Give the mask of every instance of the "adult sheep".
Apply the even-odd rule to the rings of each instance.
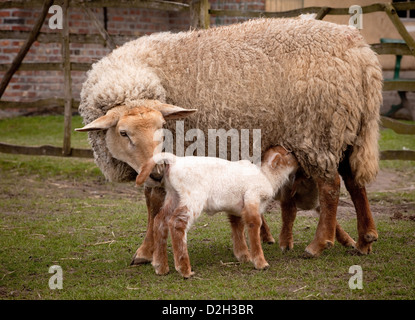
[[[198,112],[186,119],[184,129],[199,128],[208,136],[208,128],[261,129],[261,151],[279,143],[294,152],[301,166],[303,175],[317,186],[320,206],[320,217],[315,237],[305,251],[315,257],[334,243],[340,183],[339,172],[342,176],[356,208],[358,228],[357,250],[367,254],[378,236],[368,202],[364,186],[375,178],[378,170],[378,135],[379,109],[382,99],[382,72],[377,57],[356,29],[323,21],[286,19],[257,19],[240,24],[197,31],[152,34],[127,43],[93,65],[83,86],[79,110],[86,125],[83,130],[88,131],[97,164],[109,180],[133,180],[140,168],[134,170],[125,163],[116,160],[106,147],[105,136],[108,128],[114,128],[127,109],[139,105],[157,109],[163,102],[186,108],[196,108]],[[154,217],[160,207],[164,193],[158,189],[146,188],[145,192],[149,214],[147,236],[135,255],[133,264],[151,260],[153,247],[152,228]],[[283,224],[292,223],[295,204],[294,197],[286,194],[282,206]],[[111,114],[112,121],[100,126],[91,123],[116,106],[125,111]],[[175,123],[167,123],[166,127],[174,132]]]

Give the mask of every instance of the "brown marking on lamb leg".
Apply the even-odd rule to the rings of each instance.
[[[294,199],[289,192],[283,192],[280,204],[281,206],[282,226],[279,238],[279,244],[282,251],[292,250],[294,245],[293,242],[293,235],[292,231],[294,223],[296,217],[297,209]]]
[[[340,190],[340,178],[338,174],[332,179],[324,179],[320,178],[316,179],[319,191],[320,211],[320,216],[314,240],[307,246],[306,251],[307,256],[316,257],[320,255],[324,249],[329,248],[333,246],[336,232],[336,215]]]
[[[260,234],[262,242],[265,243],[271,244],[275,243],[275,240],[272,235],[270,231],[270,229],[263,215],[261,215],[262,222],[260,230]]]
[[[175,268],[184,278],[188,278],[195,274],[192,272],[187,247],[187,227],[189,219],[189,211],[186,206],[182,206],[175,209],[169,221],[169,226],[174,256]]]
[[[259,211],[259,204],[246,204],[242,210],[242,214],[243,220],[247,228],[249,237],[251,253],[251,259],[256,269],[264,269],[270,266],[265,259],[262,248],[261,243],[260,235],[261,219]]]
[[[163,188],[151,188],[145,187],[145,196],[148,214],[148,218],[146,235],[142,244],[137,250],[132,259],[131,265],[135,265],[152,262],[154,248],[153,231],[154,219],[155,217],[162,207],[165,196],[165,192]]]
[[[250,256],[248,246],[247,247],[244,231],[244,224],[241,217],[236,216],[228,214],[228,216],[231,226],[232,231],[233,249],[234,254],[238,261],[242,262],[246,262],[250,261]]]
[[[152,264],[155,270],[156,274],[160,275],[164,275],[169,272],[167,250],[168,226],[168,220],[171,216],[172,208],[170,208],[168,203],[165,203],[163,207],[154,219],[154,223],[153,234],[155,244],[154,246],[153,259]]]

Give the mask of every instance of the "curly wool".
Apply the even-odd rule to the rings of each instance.
[[[292,150],[307,175],[315,177],[333,177],[347,147],[353,148],[349,161],[357,183],[363,185],[373,180],[378,170],[378,152],[379,110],[382,100],[382,72],[377,56],[365,42],[358,30],[351,27],[315,20],[281,19],[258,19],[239,24],[196,31],[176,33],[161,33],[145,36],[125,44],[93,65],[83,86],[79,110],[86,124],[105,114],[110,109],[119,105],[135,106],[148,99],[155,99],[185,108],[196,108],[199,112],[185,120],[185,129],[198,128],[204,131],[206,137],[209,128],[238,129],[261,129],[261,150],[280,144]],[[112,158],[105,146],[105,134],[101,132],[90,132],[89,137],[97,164],[109,180],[125,181],[134,179],[136,174],[129,166]],[[166,127],[174,132],[176,124],[168,123]]]

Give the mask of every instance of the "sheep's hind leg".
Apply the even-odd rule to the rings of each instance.
[[[340,178],[337,173],[333,179],[325,179],[319,178],[317,181],[319,191],[320,211],[320,216],[319,221],[314,239],[307,247],[305,251],[306,251],[307,256],[316,257],[320,255],[324,249],[329,248],[333,246],[336,233],[336,216],[339,197],[340,189]]]
[[[153,230],[154,220],[155,217],[162,207],[165,196],[165,192],[163,188],[157,188],[159,187],[151,188],[145,187],[145,195],[148,214],[148,219],[146,235],[142,244],[137,250],[132,259],[131,265],[137,265],[145,263],[150,263],[152,260],[154,248]]]
[[[228,216],[231,226],[232,230],[233,250],[235,256],[239,262],[246,262],[250,261],[250,256],[248,246],[247,247],[244,231],[244,224],[241,217],[236,216],[229,214]]]
[[[261,239],[263,243],[273,244],[275,243],[275,239],[273,238],[268,225],[263,215],[261,215],[262,222],[260,230],[260,233]]]
[[[189,221],[189,211],[187,207],[183,206],[178,208],[174,211],[172,216],[169,221],[169,227],[171,235],[172,244],[174,256],[175,268],[184,278],[188,278],[195,274],[192,272],[187,247],[187,229]]]
[[[368,201],[365,187],[358,186],[354,179],[353,173],[351,171],[348,161],[343,161],[339,167],[339,171],[342,176],[344,182],[354,204],[357,216],[358,238],[356,249],[362,254],[369,254],[372,249],[372,243],[378,239],[378,235],[373,217],[371,212],[369,203]]]

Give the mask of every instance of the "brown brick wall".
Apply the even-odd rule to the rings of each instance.
[[[107,29],[109,34],[135,37],[155,32],[170,31],[174,32],[188,30],[190,23],[188,12],[178,13],[148,9],[128,8],[107,8]],[[19,71],[16,72],[1,99],[15,101],[31,101],[44,98],[63,97],[63,75],[61,71]],[[0,30],[30,31],[41,9],[2,9],[0,13]],[[99,44],[86,44],[70,43],[71,62],[86,63],[93,63],[109,53],[109,49]],[[50,44],[35,42],[25,58],[23,63],[46,62],[52,62],[56,63],[61,61],[61,45],[57,43]],[[77,8],[69,8],[69,24],[71,33],[80,34],[97,34],[98,32],[93,24],[82,10]],[[264,10],[264,0],[249,1],[237,0],[210,0],[211,8],[218,9],[233,9]],[[12,39],[0,39],[0,64],[11,63],[24,41]],[[72,71],[73,93],[74,99],[78,100],[82,84],[85,79],[85,72]],[[211,26],[228,24],[246,20],[242,18],[211,17]],[[43,32],[57,33],[61,30],[51,30],[48,25],[49,18],[53,15],[49,14],[41,30]],[[102,8],[97,8],[92,10],[102,22],[105,14]],[[5,72],[0,72],[1,78]]]

